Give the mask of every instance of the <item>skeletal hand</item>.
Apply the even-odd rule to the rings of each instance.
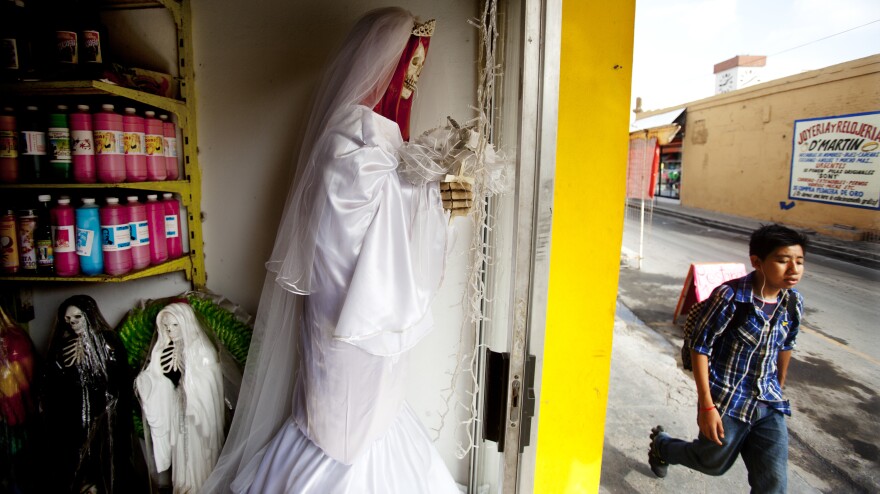
[[[444,209],[449,210],[452,217],[467,215],[473,203],[474,196],[472,182],[474,180],[469,177],[448,175],[440,184],[441,197]]]

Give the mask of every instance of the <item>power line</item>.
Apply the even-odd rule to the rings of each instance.
[[[819,38],[809,41],[805,43],[776,52],[765,56],[768,57],[772,57],[810,45],[843,34],[880,22],[880,19],[876,19],[866,23],[850,28]],[[700,76],[692,77],[685,79],[681,79],[682,82],[692,81],[706,77],[709,75],[702,75]],[[741,67],[755,66],[760,60],[742,64]]]
[[[836,36],[880,22],[880,19],[875,19],[864,24],[857,26],[820,38],[795,46],[764,56],[767,58],[772,57],[807,46]],[[740,65],[741,67],[758,66],[757,64],[764,61],[759,59],[751,62],[746,62]]]
[[[858,29],[875,23],[880,22],[880,19],[877,19],[855,27],[814,40],[803,44],[774,53],[767,56],[774,56],[806,46],[821,41]]]

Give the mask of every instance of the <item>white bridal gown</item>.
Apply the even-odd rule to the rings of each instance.
[[[396,151],[403,143],[398,125],[363,106],[356,106],[340,112],[314,147],[324,174],[317,186],[326,188],[326,199],[318,228],[312,278],[313,292],[306,297],[298,335],[301,354],[293,400],[293,414],[233,484],[234,492],[273,493],[456,493],[460,492],[414,411],[404,401],[408,351],[433,327],[430,304],[440,284],[444,267],[447,222],[436,182],[418,188],[398,178]]]

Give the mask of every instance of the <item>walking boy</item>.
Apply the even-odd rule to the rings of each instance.
[[[700,434],[692,443],[672,438],[658,425],[650,433],[649,465],[656,476],[665,478],[669,464],[680,464],[709,475],[722,475],[731,467],[739,453],[745,463],[752,492],[769,493],[786,493],[787,483],[788,435],[784,415],[791,415],[790,403],[782,397],[782,389],[803,312],[803,298],[794,288],[803,274],[807,237],[782,225],[765,225],[752,233],[749,245],[749,254],[754,271],[730,284],[723,284],[715,289],[700,315],[692,340],[691,353],[698,397],[697,418]],[[747,317],[741,327],[728,327],[738,304],[746,304]]]

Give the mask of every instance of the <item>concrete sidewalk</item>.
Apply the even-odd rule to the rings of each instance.
[[[696,437],[698,430],[696,423],[696,393],[691,374],[680,369],[675,358],[680,347],[675,347],[663,336],[644,324],[622,304],[618,303],[614,332],[611,371],[600,489],[600,493],[669,493],[692,492],[748,493],[749,489],[746,471],[741,459],[722,477],[710,477],[683,467],[670,466],[668,477],[661,479],[654,476],[647,463],[647,456],[650,428],[661,423],[672,436],[689,439]],[[814,493],[819,491],[808,484],[797,467],[789,461],[789,493]]]
[[[652,207],[654,214],[674,217],[721,230],[734,232],[748,235],[763,223],[769,223],[757,220],[700,209],[683,206],[676,201],[661,199],[657,198]],[[860,241],[850,241],[805,230],[811,243],[808,252],[880,270],[880,242]]]

